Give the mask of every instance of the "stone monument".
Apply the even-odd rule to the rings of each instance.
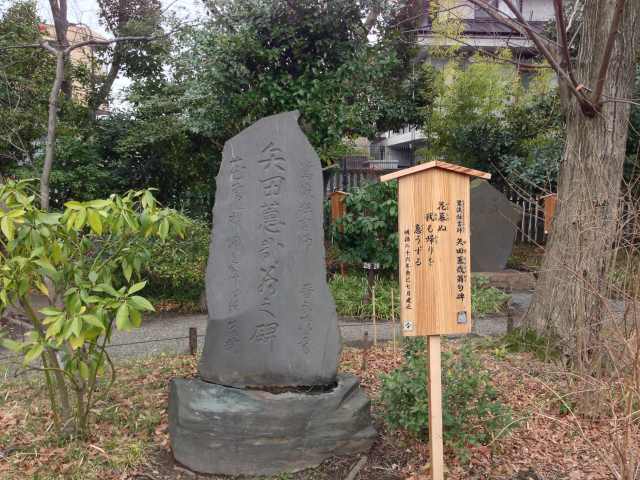
[[[332,454],[347,454],[368,450],[375,436],[371,421],[368,399],[353,376],[336,374],[341,344],[334,302],[326,284],[322,220],[322,174],[320,160],[298,125],[298,112],[287,112],[262,119],[227,142],[224,147],[222,164],[218,175],[211,245],[206,278],[209,319],[198,378],[173,380],[170,387],[169,410],[169,428],[172,448],[177,461],[198,472],[237,475],[270,475],[315,466]]]
[[[504,270],[508,259],[512,251],[521,211],[499,191],[485,180],[477,179],[472,181],[470,186],[471,208],[471,272],[496,272]]]

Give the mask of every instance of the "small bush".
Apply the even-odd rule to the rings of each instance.
[[[346,210],[346,215],[331,225],[331,234],[337,254],[337,260],[361,269],[363,262],[379,263],[382,271],[389,272],[397,271],[398,265],[397,202],[397,182],[369,184],[352,190],[345,200]]]
[[[151,249],[152,260],[146,273],[148,283],[145,292],[158,304],[168,303],[177,304],[180,310],[198,310],[200,298],[204,290],[204,283],[210,236],[210,228],[207,223],[193,220],[190,224],[183,239],[169,240],[163,243],[154,242]]]
[[[510,297],[509,295],[494,287],[490,286],[487,278],[482,276],[472,277],[472,295],[471,304],[473,313],[482,316],[487,314],[498,313],[504,310]]]
[[[499,434],[504,433],[511,421],[510,410],[497,399],[497,392],[491,384],[489,372],[483,369],[479,358],[469,344],[465,344],[456,353],[444,352],[442,357],[443,385],[443,423],[445,444],[454,450],[461,460],[466,461],[468,454],[468,447],[488,444]],[[404,347],[405,362],[401,367],[382,377],[382,387],[380,400],[384,411],[384,418],[390,428],[403,430],[416,437],[425,441],[428,437],[428,404],[426,359],[423,339],[406,339]]]

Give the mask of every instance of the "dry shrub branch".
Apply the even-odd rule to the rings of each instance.
[[[547,301],[561,302],[563,311],[571,310],[571,316],[564,317],[558,316],[555,324],[535,325],[530,317],[528,326],[544,332],[561,360],[562,372],[568,393],[554,392],[571,426],[582,436],[581,419],[592,417],[604,425],[611,449],[607,451],[593,449],[617,480],[635,480],[640,479],[640,188],[640,178],[624,183],[618,208],[598,204],[585,192],[574,192],[590,203],[590,217],[576,216],[574,221],[580,225],[579,236],[591,245],[592,236],[610,237],[611,233],[599,232],[599,226],[603,225],[600,215],[618,215],[612,245],[596,253],[591,249],[573,251],[572,256],[589,255],[589,259],[581,259],[580,263],[591,262],[604,270],[605,285],[593,285],[582,272],[570,270],[569,262],[554,261],[549,264],[563,265],[564,271],[555,273],[566,282],[574,282],[572,289],[577,292],[574,298],[552,298]],[[589,315],[595,311],[603,312],[599,318]],[[575,243],[581,246],[581,238],[577,238]],[[592,308],[595,303],[601,308]]]

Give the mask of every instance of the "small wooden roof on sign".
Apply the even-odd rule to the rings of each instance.
[[[461,174],[471,176],[482,178],[487,180],[491,178],[491,174],[477,170],[472,169],[458,165],[456,165],[441,161],[433,161],[421,164],[395,172],[381,176],[380,181],[385,182],[408,175],[435,168],[439,168]]]

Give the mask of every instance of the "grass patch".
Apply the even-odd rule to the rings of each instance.
[[[501,313],[505,311],[510,296],[502,291],[490,285],[488,279],[482,276],[472,276],[471,302],[472,312],[475,315],[483,316],[488,314]]]
[[[335,274],[329,279],[329,287],[334,299],[339,317],[343,316],[363,318],[370,318],[374,312],[372,303],[364,304],[363,300],[367,285],[367,280],[364,275],[354,274],[345,275]],[[487,279],[483,277],[472,277],[472,314],[481,316],[503,312],[509,299],[509,295],[496,288],[490,286]],[[393,289],[394,303],[394,311],[397,319],[399,312],[399,288],[397,280],[379,278],[375,281],[376,303],[376,313],[378,318],[391,319],[391,293]]]
[[[367,318],[373,316],[373,303],[364,304],[363,300],[367,287],[367,278],[363,275],[346,275],[334,274],[329,281],[329,287],[334,299],[338,315],[343,316]],[[391,293],[393,290],[395,316],[398,317],[399,313],[399,287],[396,281],[382,278],[378,278],[375,282],[376,308],[376,314],[378,318],[390,319],[392,311],[391,304]]]
[[[532,329],[519,328],[515,328],[494,342],[497,351],[501,351],[505,353],[515,353],[528,352],[534,354],[536,358],[542,361],[557,360],[560,356],[559,352],[553,346],[553,342],[546,337],[540,335]]]
[[[52,417],[41,379],[38,374],[22,376],[18,379],[0,381],[0,452],[4,452],[5,458],[0,457],[0,477],[4,480],[22,480],[29,478],[42,480],[61,479],[103,480],[114,478],[130,478],[137,469],[147,465],[151,455],[161,447],[169,444],[166,429],[167,383],[170,377],[190,375],[196,371],[195,359],[189,356],[159,356],[153,358],[120,364],[118,370],[119,376],[112,389],[97,403],[94,413],[96,421],[87,441],[71,440],[59,441],[52,427]]]

